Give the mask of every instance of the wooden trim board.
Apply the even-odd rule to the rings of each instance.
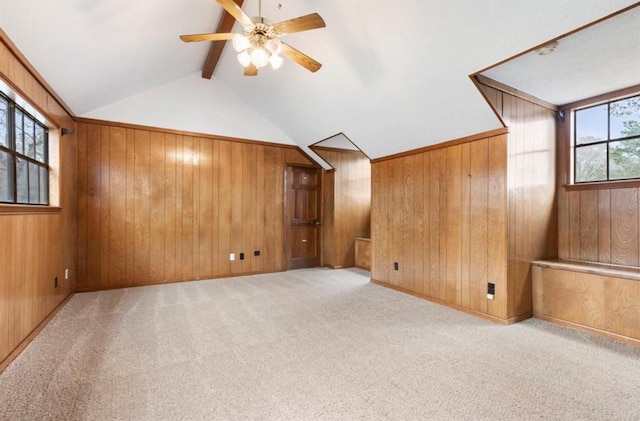
[[[51,126],[55,129],[60,129],[61,125],[59,121],[55,118],[48,112],[36,101],[28,95],[20,88],[4,73],[0,70],[0,85],[5,84],[8,88],[10,92],[11,92],[9,96],[13,97],[13,94],[15,94],[25,101],[39,113],[44,117],[46,121],[45,124]]]
[[[568,36],[581,31],[604,21],[623,13],[640,6],[640,1],[633,4],[582,26],[563,34],[536,45],[526,50],[514,55],[482,69],[472,74],[472,76],[480,74],[512,60],[545,46],[553,42],[558,41]]]
[[[556,105],[522,91],[500,82],[479,74],[472,76],[472,78],[475,78],[479,84],[491,87],[503,92],[505,92],[519,98],[543,107],[553,111],[558,111],[559,107]]]
[[[6,33],[0,27],[0,42],[4,43],[11,52],[16,58],[38,82],[45,90],[64,110],[67,114],[73,118],[75,115],[70,108],[57,94],[21,52]]]
[[[438,304],[482,318],[499,324],[506,325],[514,324],[532,317],[532,313],[525,314],[506,319],[501,318],[473,310],[469,308],[450,303],[440,299],[422,294],[411,291],[403,288],[378,281],[372,278],[370,282],[377,285],[395,290],[401,292]]]
[[[141,130],[170,134],[203,138],[252,144],[293,149],[300,149],[299,145],[292,145],[272,142],[238,138],[226,136],[202,133],[180,130],[150,126],[104,120],[86,118],[82,117],[79,117],[75,119],[79,123],[116,127],[128,129]]]
[[[640,340],[630,337],[595,328],[585,325],[542,314],[536,313],[534,310],[533,317],[552,323],[577,330],[586,332],[595,335],[618,341],[624,343],[635,346],[640,347]]]
[[[509,133],[507,128],[500,128],[493,130],[468,136],[444,142],[399,153],[377,158],[371,160],[371,164],[387,161],[419,154],[435,150],[442,149],[461,144],[468,143],[483,139],[501,135]]]
[[[636,281],[640,281],[640,268],[636,267],[630,267],[619,265],[614,265],[595,262],[564,260],[559,259],[548,261],[536,261],[532,262],[532,266],[574,272],[596,275],[625,279]]]
[[[207,278],[194,279],[174,280],[160,283],[156,282],[146,282],[134,285],[117,286],[99,287],[79,288],[75,289],[77,293],[91,292],[133,288],[142,287],[183,283],[188,282],[197,282],[213,280],[220,280],[230,278],[247,276],[264,274],[279,273],[284,271],[252,271],[254,272],[232,273],[218,275]]]

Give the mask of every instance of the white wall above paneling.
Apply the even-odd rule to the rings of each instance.
[[[295,144],[292,139],[258,112],[247,105],[215,77],[210,80],[203,79],[199,72],[160,87],[124,99],[84,114],[84,117],[150,126],[248,139],[288,144]]]

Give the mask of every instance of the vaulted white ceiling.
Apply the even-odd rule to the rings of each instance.
[[[307,146],[342,131],[370,157],[375,158],[498,128],[500,124],[469,79],[468,75],[634,3],[628,0],[455,0],[359,1],[263,0],[263,16],[276,22],[317,11],[327,23],[327,28],[286,36],[285,41],[324,64],[315,75],[287,60],[280,70],[264,69],[257,78],[244,77],[231,48],[225,49],[212,80],[201,79],[200,72],[209,44],[184,44],[177,38],[181,34],[213,32],[223,11],[214,0],[73,0],[53,1],[31,0],[0,0],[0,26],[76,115],[116,121]],[[243,9],[251,16],[257,15],[258,0],[246,0]]]
[[[639,6],[557,40],[555,49],[551,54],[541,55],[536,49],[482,73],[483,75],[559,106],[640,84],[640,2]]]

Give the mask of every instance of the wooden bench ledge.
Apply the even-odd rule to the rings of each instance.
[[[566,260],[559,259],[557,260],[552,260],[536,261],[532,262],[532,265],[540,267],[584,273],[632,280],[636,281],[640,281],[640,268],[627,267],[612,265]]]

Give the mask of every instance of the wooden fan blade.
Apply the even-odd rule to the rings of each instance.
[[[282,43],[282,47],[281,54],[286,57],[294,61],[307,69],[312,72],[318,71],[322,66],[322,64],[308,56],[296,49],[285,43]]]
[[[241,24],[244,26],[253,26],[254,24],[253,22],[242,10],[233,0],[216,0],[223,8]]]
[[[257,76],[258,72],[258,68],[252,64],[251,64],[245,68],[244,72],[244,76]]]
[[[290,34],[319,28],[326,27],[324,20],[316,12],[308,15],[298,17],[278,23],[273,26],[276,31],[281,35]]]
[[[227,40],[232,39],[235,34],[233,33],[208,33],[206,34],[199,34],[185,35],[181,35],[180,38],[183,42],[188,42],[209,41],[214,41]]]

